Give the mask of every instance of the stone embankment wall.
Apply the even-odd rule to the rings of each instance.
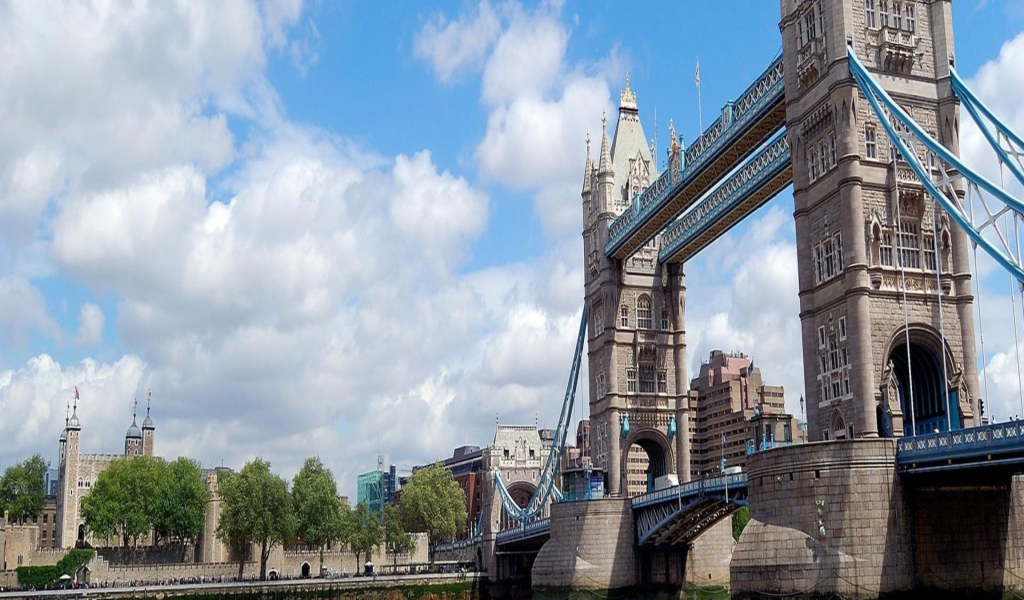
[[[90,563],[91,581],[98,582],[162,581],[186,578],[218,578],[231,579],[238,575],[238,562],[112,565],[97,554]],[[308,564],[310,573],[314,576],[318,575],[320,566],[320,556],[318,551],[286,551],[277,546],[271,553],[267,563],[268,573],[273,571],[283,578],[299,578],[302,574],[304,564]],[[411,553],[400,553],[396,560],[394,555],[380,551],[374,553],[370,560],[378,570],[383,566],[395,564],[423,564],[429,562],[426,534],[414,534],[415,548]],[[364,564],[357,564],[355,555],[348,551],[335,551],[324,553],[324,566],[334,572],[352,574],[363,570]],[[246,578],[259,577],[260,564],[257,560],[245,563],[243,574]],[[365,563],[367,556],[361,555],[360,562]]]
[[[913,561],[911,555],[908,515],[895,465],[895,442],[891,438],[811,443],[775,449],[748,456],[747,467],[751,518],[734,550],[731,566],[731,587],[734,594],[777,593],[837,594],[846,597],[877,597],[880,593],[908,589],[913,586]]]

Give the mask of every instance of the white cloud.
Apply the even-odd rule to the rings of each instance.
[[[60,327],[48,312],[42,293],[24,277],[19,275],[5,275],[0,278],[0,336],[14,346],[23,344],[31,332],[36,330],[51,338],[59,341],[62,337]]]
[[[92,303],[86,302],[81,309],[79,319],[79,328],[76,336],[77,344],[80,349],[91,348],[100,342],[102,338],[105,321],[105,317],[100,307]]]
[[[415,37],[414,52],[417,57],[430,63],[438,79],[443,83],[450,83],[463,71],[479,68],[486,53],[493,44],[501,25],[497,14],[488,2],[484,1],[476,5],[475,10],[463,13],[456,19],[450,20],[442,13],[436,13]]]

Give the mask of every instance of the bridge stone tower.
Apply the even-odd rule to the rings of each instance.
[[[582,194],[585,273],[585,300],[589,315],[588,340],[591,440],[594,465],[606,470],[609,494],[626,494],[627,456],[633,443],[647,451],[651,478],[677,472],[684,481],[690,472],[687,380],[685,362],[684,298],[685,290],[682,265],[662,265],[658,263],[659,236],[624,261],[604,256],[611,223],[658,177],[657,169],[639,119],[635,93],[630,89],[627,75],[626,88],[621,94],[615,133],[610,143],[604,125],[597,165],[590,158],[589,140]],[[673,140],[672,151],[679,152],[678,144]]]
[[[913,118],[954,153],[958,153],[958,105],[950,89],[948,65],[954,59],[950,0],[901,1],[897,0],[780,0],[788,135],[792,151],[804,371],[810,440],[909,435],[912,421],[919,432],[947,428],[947,411],[953,429],[976,424],[978,388],[967,238],[933,202],[893,148],[851,75],[846,60],[848,43]]]

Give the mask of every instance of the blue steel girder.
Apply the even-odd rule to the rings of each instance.
[[[792,182],[791,155],[787,138],[784,134],[747,161],[744,166],[665,230],[662,236],[662,246],[658,256],[661,263],[684,262],[723,235],[736,224],[769,201]]]
[[[784,85],[782,61],[780,57],[746,90],[739,100],[726,106],[721,117],[712,124],[685,153],[685,164],[677,175],[673,176],[673,167],[668,168],[609,228],[609,241],[605,248],[605,255],[619,259],[625,259],[658,233],[669,222],[688,208],[781,128],[785,125]]]
[[[724,493],[693,499],[685,504],[668,503],[658,506],[648,508],[636,515],[636,528],[639,546],[654,546],[690,544],[705,531],[741,507],[747,505],[746,489],[731,492],[727,498]]]
[[[1000,226],[1000,216],[1007,211],[1013,211],[1015,222],[1024,212],[1024,202],[968,167],[957,156],[927,133],[887,92],[861,62],[852,48],[848,47],[848,62],[851,73],[893,145],[933,200],[937,202],[974,243],[979,246],[1005,270],[1024,285],[1024,267],[1008,240],[1017,233],[1010,233],[1006,225]],[[968,214],[953,183],[958,177],[966,181],[967,203],[972,206],[972,214]],[[920,144],[941,173],[939,180],[933,180],[933,172],[918,155],[916,144]],[[974,223],[972,196],[978,196],[987,215],[980,223]],[[1004,207],[993,210],[982,195],[982,190]],[[1001,249],[983,233],[989,226],[1003,248]],[[898,123],[905,131],[901,133],[896,131],[893,122]]]

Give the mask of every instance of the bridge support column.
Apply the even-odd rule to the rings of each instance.
[[[531,579],[534,589],[614,589],[636,585],[636,540],[630,500],[626,498],[605,498],[598,500],[556,503],[552,506],[550,538],[538,554],[533,567]]]
[[[878,438],[808,444],[774,449],[748,457],[748,493],[751,518],[734,551],[731,566],[731,590],[738,597],[760,593],[815,595],[837,594],[846,597],[874,597],[887,592],[910,589],[913,584],[913,562],[908,517],[895,464],[895,440]]]

